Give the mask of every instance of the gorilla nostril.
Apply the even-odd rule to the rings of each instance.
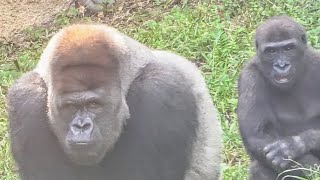
[[[89,129],[91,126],[91,124],[87,123],[83,125],[82,129],[85,130]]]
[[[72,128],[71,126],[72,131],[91,131],[93,126],[92,122],[91,121],[91,120],[88,121],[84,120],[86,121],[72,124]]]
[[[72,125],[72,128],[76,130],[78,130],[82,129],[82,126],[80,124],[76,123]]]
[[[93,131],[93,125],[88,123],[88,124],[85,125],[82,130],[84,134],[90,135]]]
[[[286,71],[290,69],[291,65],[289,64],[276,64],[278,65],[274,65],[274,69],[278,71]]]
[[[85,119],[82,125],[83,125],[82,129],[85,131],[87,131],[91,132],[93,128],[93,124],[92,119],[87,117],[86,119],[85,117]]]
[[[77,129],[86,129],[92,125],[90,123],[86,123],[80,124],[76,123],[78,124],[73,124],[73,127]]]

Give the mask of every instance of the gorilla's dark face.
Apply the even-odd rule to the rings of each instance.
[[[106,152],[113,146],[120,134],[123,122],[121,116],[122,98],[119,89],[114,86],[110,88],[99,88],[92,90],[68,93],[56,96],[50,106],[52,107],[50,112],[52,127],[64,150],[68,157],[74,162],[81,165],[90,165],[95,164],[101,161],[105,155]]]
[[[297,24],[292,24],[293,22],[286,21],[282,21],[282,24],[279,25],[280,21],[269,22],[268,27],[261,27],[258,30],[256,42],[257,55],[259,60],[260,69],[264,75],[274,86],[279,87],[290,87],[296,82],[298,77],[302,72],[304,68],[304,62],[303,62],[305,51],[307,47],[306,42],[306,37],[304,31],[297,26]],[[258,32],[260,31],[264,28],[264,32]]]
[[[282,86],[280,85],[290,84],[294,83],[296,79],[298,74],[299,68],[302,68],[303,64],[302,60],[304,55],[304,47],[295,39],[289,39],[279,42],[275,42],[263,43],[259,48],[259,52],[260,62],[263,67],[263,70],[268,79],[276,86]]]

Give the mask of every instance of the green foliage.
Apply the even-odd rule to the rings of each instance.
[[[320,27],[320,3],[316,0],[269,0],[265,1],[247,0],[215,0],[213,1],[204,1],[194,6],[175,7],[165,16],[156,20],[150,20],[129,29],[120,29],[125,33],[145,44],[154,48],[170,50],[186,57],[199,65],[204,74],[214,102],[219,112],[223,131],[224,150],[223,154],[224,160],[223,169],[224,179],[247,179],[248,158],[242,146],[241,139],[238,132],[238,126],[235,113],[237,102],[237,88],[236,83],[239,72],[245,62],[254,55],[253,38],[255,28],[263,21],[274,15],[286,14],[292,17],[305,26],[308,32],[309,44],[320,49],[319,39]],[[7,115],[5,108],[4,96],[9,85],[24,72],[33,68],[39,59],[40,55],[48,40],[59,27],[71,24],[74,18],[80,14],[72,9],[68,14],[62,14],[55,20],[55,28],[35,28],[27,30],[29,46],[21,49],[6,45],[0,45],[0,82],[1,86],[0,113],[0,179],[15,179],[13,163],[9,152],[7,127]],[[22,71],[17,71],[12,58],[19,61]],[[320,171],[309,169],[316,175]],[[159,4],[164,1],[155,0],[153,2]],[[171,0],[167,0],[166,3],[171,2]]]
[[[2,86],[3,85],[7,85],[11,84],[11,80],[10,79],[14,78],[8,72],[7,77],[11,77],[10,78],[6,78],[2,80],[3,75],[0,70],[1,80],[5,83],[3,84],[1,82],[0,91],[0,141],[0,179],[3,180],[12,180],[16,179],[16,175],[14,171],[14,167],[13,162],[11,156],[10,147],[8,142],[7,121],[7,114],[5,108],[4,94]]]

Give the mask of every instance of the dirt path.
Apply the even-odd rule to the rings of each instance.
[[[5,40],[9,40],[14,37],[16,33],[30,26],[35,25],[39,25],[45,23],[50,20],[50,18],[60,10],[68,1],[66,0],[1,0],[0,3],[0,41]]]

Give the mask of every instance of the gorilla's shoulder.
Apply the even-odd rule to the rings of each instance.
[[[175,89],[184,89],[189,87],[200,81],[197,81],[202,79],[197,79],[199,71],[195,65],[190,62],[186,59],[176,54],[170,52],[164,51],[153,51],[154,56],[155,54],[156,60],[151,62],[147,64],[145,68],[143,68],[139,75],[134,82],[138,83],[143,81],[143,85],[151,85],[155,87],[161,87],[162,91],[168,88],[170,89],[174,88]]]
[[[144,89],[149,93],[155,93],[160,91],[164,93],[165,92],[172,92],[185,91],[190,90],[191,84],[188,80],[180,70],[174,66],[169,64],[165,64],[157,62],[150,62],[140,73],[133,83],[133,86],[137,87],[139,85],[140,89]]]
[[[239,79],[244,78],[245,78],[249,75],[251,74],[255,74],[255,75],[257,74],[259,70],[257,66],[256,59],[256,57],[255,57],[250,60],[244,63],[243,67],[240,72]]]
[[[18,103],[20,104],[25,101],[30,100],[34,100],[43,96],[45,96],[47,91],[45,83],[38,73],[33,71],[31,71],[24,74],[18,79],[17,79],[9,89],[7,94],[8,104],[15,105]]]
[[[320,50],[310,47],[308,50],[307,49],[305,54],[310,57],[305,58],[312,61],[311,65],[312,63],[312,66],[315,62],[315,64],[319,64],[320,62]]]
[[[258,71],[258,64],[257,66],[258,62],[257,64],[258,59],[257,56],[252,57],[249,61],[248,61],[244,63],[243,67],[240,72],[240,73],[244,73],[248,71]]]
[[[191,106],[195,109],[196,101],[194,91],[194,83],[184,75],[184,73],[172,63],[168,63],[163,60],[158,61],[153,61],[148,64],[140,73],[138,77],[134,80],[129,89],[128,96],[129,104],[137,104],[141,104],[142,102],[151,106],[156,106],[159,108],[165,107],[175,108],[180,107],[184,107],[188,106],[188,108],[192,109]]]
[[[255,84],[259,81],[264,81],[262,77],[261,73],[256,62],[256,57],[253,57],[252,59],[244,64],[239,74],[238,81],[238,88],[239,90],[243,89],[241,87],[245,88],[246,89],[249,87],[255,86]]]
[[[24,130],[28,129],[25,127],[32,127],[32,126],[36,127],[36,124],[39,124],[39,121],[46,119],[46,102],[47,91],[45,83],[38,73],[34,72],[35,71],[30,71],[21,76],[20,78],[15,81],[8,91],[7,98],[6,96],[8,114],[10,121],[9,125],[10,123],[11,139],[18,135],[16,132],[23,134]],[[23,136],[21,141],[23,144],[25,140]],[[20,129],[24,129],[23,131]]]

